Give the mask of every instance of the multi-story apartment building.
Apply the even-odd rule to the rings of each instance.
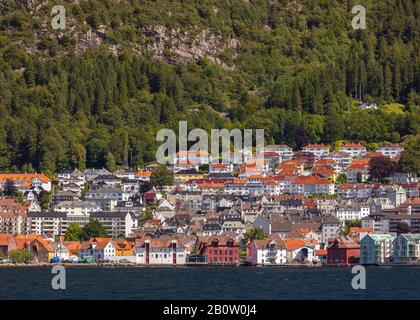
[[[393,242],[392,257],[393,262],[410,263],[417,263],[420,259],[420,234],[415,234],[409,233],[407,234],[400,234],[395,238]]]
[[[43,174],[22,174],[20,173],[18,174],[0,173],[0,187],[2,187],[7,180],[13,181],[16,187],[19,191],[24,192],[29,190],[34,187],[39,187],[48,192],[51,191],[51,182],[49,178]]]
[[[253,265],[282,265],[287,263],[287,248],[284,240],[278,239],[267,239],[265,240],[254,240],[248,245],[247,250],[248,262]]]
[[[339,204],[341,205],[337,205],[335,212],[332,214],[336,217],[341,221],[349,221],[360,220],[365,217],[369,216],[370,212],[370,207],[366,205],[360,204],[343,204],[345,205]]]
[[[349,154],[352,157],[358,157],[364,155],[367,151],[367,150],[363,145],[356,143],[350,143],[352,144],[347,144],[343,145],[340,149],[340,152],[344,152]]]
[[[397,144],[385,144],[377,149],[377,151],[387,157],[392,158],[398,157],[404,150],[405,149],[401,146]]]
[[[53,206],[53,211],[66,213],[66,214],[83,216],[81,215],[88,215],[92,212],[102,211],[101,207],[94,202],[90,201],[63,201]]]
[[[291,183],[290,189],[290,193],[293,194],[304,195],[306,196],[314,194],[323,195],[331,195],[335,194],[334,183],[327,179],[316,176],[299,176],[296,180]]]
[[[187,261],[187,256],[191,251],[187,241],[183,241],[179,239],[152,239],[146,238],[136,244],[135,250],[136,260],[136,264],[155,265],[185,265]]]
[[[293,149],[290,147],[286,145],[269,145],[264,148],[265,153],[266,152],[276,152],[280,156],[282,161],[292,159],[293,153]]]
[[[57,236],[64,235],[68,227],[72,222],[81,225],[82,227],[92,220],[98,220],[103,224],[109,237],[116,238],[129,235],[138,228],[137,219],[131,212],[92,212],[88,215],[74,215],[61,212],[28,212],[28,233],[38,234],[49,233]]]
[[[27,209],[25,205],[19,203],[13,199],[0,199],[0,233],[17,234],[28,234],[27,213]]]
[[[395,236],[388,234],[368,234],[362,238],[360,244],[360,262],[367,265],[374,264],[378,264],[382,263],[389,262],[392,256],[393,243]]]
[[[312,145],[307,145],[303,147],[302,151],[304,152],[308,152],[314,154],[317,159],[321,158],[329,153],[329,147],[322,144],[310,144]]]

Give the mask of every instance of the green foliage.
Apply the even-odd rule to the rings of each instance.
[[[397,142],[407,135],[420,134],[419,116],[420,68],[418,53],[419,1],[367,1],[367,30],[352,30],[349,4],[344,1],[324,1],[302,0],[293,5],[288,1],[257,0],[253,1],[210,1],[150,0],[140,1],[87,0],[65,4],[70,19],[74,20],[74,27],[58,33],[44,31],[45,17],[49,17],[52,3],[34,11],[26,1],[7,1],[0,8],[0,171],[40,170],[51,174],[62,168],[108,167],[137,167],[155,160],[156,132],[163,127],[176,129],[178,120],[187,120],[189,128],[264,128],[267,142],[284,143],[297,148],[308,142],[333,142],[337,140],[359,140],[367,143],[387,141]],[[173,43],[165,42],[161,58],[157,59],[147,48],[157,42],[156,34],[149,30],[159,25],[164,26],[168,35],[177,30],[186,35],[185,45],[191,44],[202,30],[221,38],[222,47],[206,56],[192,61],[181,61],[171,50]],[[107,36],[100,36],[101,45],[80,48],[80,39],[91,28],[95,36],[100,26],[105,26]],[[355,108],[355,99],[389,105],[378,110],[366,111]],[[118,56],[110,53],[109,46],[119,46]],[[226,46],[233,40],[238,41],[237,48]]]
[[[18,190],[13,180],[7,179],[3,186],[3,195],[7,197],[14,197],[18,195]]]
[[[150,183],[152,187],[160,187],[164,186],[173,185],[174,181],[174,178],[170,170],[165,166],[161,166],[161,167],[157,169],[153,172],[151,177],[150,179]]]
[[[86,241],[93,237],[107,237],[107,233],[105,228],[102,224],[102,223],[97,220],[93,220],[89,222],[83,227],[81,238],[82,241]]]
[[[348,220],[344,222],[346,223],[345,224],[343,230],[341,231],[341,235],[343,235],[348,236],[350,233],[350,228],[356,228],[354,227],[360,228],[362,226],[361,221],[362,220]]]
[[[30,251],[26,249],[17,249],[9,252],[9,259],[14,263],[29,263],[32,259]]]
[[[83,229],[79,224],[75,223],[71,223],[68,227],[65,234],[65,240],[68,241],[78,241],[82,240],[83,234]]]
[[[39,203],[42,210],[47,210],[49,207],[51,200],[52,196],[51,192],[42,191],[40,195],[39,196]]]
[[[267,235],[265,233],[262,228],[251,228],[246,231],[244,235],[244,239],[248,242],[255,240],[261,240],[266,239]]]
[[[404,145],[405,149],[402,153],[401,156],[398,169],[406,173],[411,173],[415,175],[420,175],[420,135],[408,138]]]

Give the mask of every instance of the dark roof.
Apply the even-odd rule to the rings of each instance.
[[[28,217],[33,218],[65,218],[67,217],[66,213],[60,212],[56,212],[50,211],[52,212],[28,212]]]
[[[180,170],[175,173],[176,174],[198,174],[198,171],[194,169],[182,169],[184,170]]]
[[[90,218],[94,219],[97,218],[125,218],[127,214],[131,214],[133,217],[133,214],[129,212],[124,212],[116,211],[114,212],[91,212],[90,214]]]

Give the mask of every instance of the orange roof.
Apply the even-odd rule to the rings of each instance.
[[[251,175],[247,178],[250,179],[264,179],[264,177],[265,176],[261,175],[255,174],[257,175]]]
[[[8,246],[10,242],[14,237],[12,234],[0,234],[0,246]]]
[[[227,168],[226,164],[218,163],[216,164],[212,164],[210,167],[214,169],[223,169]]]
[[[235,179],[231,182],[234,184],[246,184],[247,182],[247,181],[242,179],[234,178]]]
[[[303,247],[305,245],[305,241],[302,239],[286,239],[285,242],[287,250],[294,250]]]
[[[336,160],[332,159],[320,159],[316,161],[316,165],[335,165],[337,163]]]
[[[152,176],[152,172],[143,172],[145,171],[136,173],[136,176],[139,177],[150,177]]]
[[[313,174],[328,175],[332,175],[336,174],[335,170],[329,166],[325,165],[320,165],[322,166],[316,166],[313,170]]]
[[[70,252],[77,252],[77,251],[81,245],[81,242],[77,241],[65,241],[63,242],[64,244]]]
[[[359,143],[348,143],[350,144],[346,144],[341,147],[342,148],[353,148],[351,149],[358,148],[365,148],[364,146]]]
[[[332,182],[330,180],[322,178],[318,176],[299,176],[296,180],[291,183],[296,184],[332,184]]]
[[[323,255],[327,255],[328,253],[329,252],[325,249],[319,249],[321,250],[316,250],[316,255],[318,256]]]
[[[369,227],[365,228],[353,227],[349,229],[349,233],[351,234],[360,233],[371,233],[373,232],[373,228]]]
[[[20,180],[21,182],[32,183],[32,182],[35,178],[39,178],[43,183],[48,183],[50,180],[43,174],[16,174],[0,173],[0,181],[8,180],[12,180],[15,181]]]
[[[224,188],[225,185],[222,183],[202,183],[200,184],[197,185],[202,189],[205,188]]]
[[[328,149],[328,146],[326,146],[322,144],[309,144],[311,145],[307,145],[302,148],[304,149]]]

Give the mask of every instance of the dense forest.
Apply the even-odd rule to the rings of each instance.
[[[370,149],[380,142],[412,142],[420,133],[420,1],[412,0],[291,0],[220,0],[216,1],[174,0],[84,0],[63,2],[66,9],[66,30],[53,30],[50,23],[52,3],[48,1],[26,0],[4,0],[0,4],[0,171],[39,170],[50,174],[64,168],[107,167],[111,169],[121,166],[137,167],[154,160],[157,145],[155,138],[157,130],[164,127],[176,128],[179,120],[187,120],[189,128],[265,128],[266,143],[285,143],[297,148],[307,143],[323,142],[335,145],[344,140],[364,142]],[[367,8],[367,26],[366,30],[353,30],[351,7],[360,3]],[[360,110],[357,101],[374,102],[381,106],[376,110]]]

